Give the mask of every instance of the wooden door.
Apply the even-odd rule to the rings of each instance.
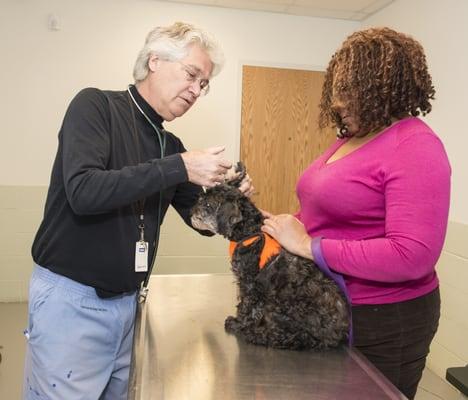
[[[335,131],[331,129],[320,131],[317,124],[319,112],[318,108],[324,76],[323,72],[265,67],[243,66],[240,158],[245,164],[256,189],[253,199],[260,208],[275,213],[295,213],[299,207],[295,189],[297,181],[302,171],[336,139]]]

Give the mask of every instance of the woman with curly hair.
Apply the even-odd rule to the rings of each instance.
[[[414,398],[432,340],[437,329],[440,312],[439,286],[435,266],[441,252],[446,233],[450,195],[450,165],[442,143],[435,133],[417,116],[429,113],[435,92],[422,47],[414,38],[387,28],[373,28],[357,32],[348,37],[332,58],[327,68],[320,107],[320,126],[335,125],[339,139],[304,171],[296,186],[301,209],[296,216],[285,214],[273,216],[267,213],[263,230],[271,235],[291,252],[313,260],[325,271],[340,275],[344,280],[351,304],[354,344],[386,377],[410,399]]]

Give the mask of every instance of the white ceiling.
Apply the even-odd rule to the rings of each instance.
[[[182,3],[213,6],[218,7],[281,13],[296,15],[361,21],[392,3],[395,0],[163,0],[174,3]]]

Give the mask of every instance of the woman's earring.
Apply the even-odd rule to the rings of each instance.
[[[337,137],[339,138],[343,138],[348,136],[348,128],[345,126],[341,126],[337,131]]]

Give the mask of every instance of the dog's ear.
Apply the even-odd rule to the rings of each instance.
[[[244,164],[240,161],[236,164],[236,165],[233,176],[232,177],[227,179],[225,183],[229,185],[237,188],[241,185],[240,184],[246,175],[246,168]]]
[[[218,232],[224,236],[229,238],[232,235],[234,226],[242,220],[242,216],[240,208],[236,202],[225,202],[220,208],[217,216],[217,220]]]

